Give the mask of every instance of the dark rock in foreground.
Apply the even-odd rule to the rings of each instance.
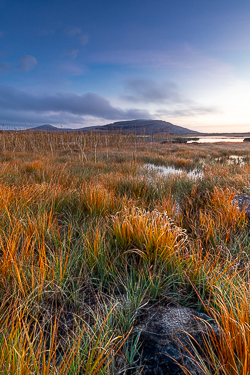
[[[142,375],[182,375],[186,373],[181,368],[183,365],[190,375],[201,375],[203,372],[195,361],[198,352],[202,359],[204,353],[201,351],[206,351],[204,341],[204,337],[208,339],[209,335],[209,330],[212,328],[216,336],[218,336],[218,328],[212,319],[205,314],[199,313],[189,308],[181,307],[152,307],[144,317],[141,323],[135,328],[141,332],[140,336],[141,352],[141,362],[143,366]]]

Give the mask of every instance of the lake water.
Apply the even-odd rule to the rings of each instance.
[[[227,158],[223,157],[217,158],[215,158],[215,161],[218,162],[222,163],[225,162],[230,165],[234,165],[243,166],[246,164],[247,158],[245,156],[231,155]]]
[[[200,170],[196,169],[190,170],[192,171],[187,172],[182,169],[176,169],[175,167],[171,166],[166,167],[164,166],[157,166],[153,164],[148,163],[143,166],[143,168],[148,170],[149,172],[152,171],[157,172],[159,175],[164,176],[170,175],[185,176],[185,174],[188,178],[192,179],[196,179],[203,178],[204,176],[204,172]]]
[[[225,137],[221,138],[217,137],[202,137],[204,138],[199,138],[199,140],[193,141],[193,140],[186,142],[189,143],[210,143],[225,142],[242,143],[245,138],[235,137]]]
[[[204,172],[200,169],[195,168],[195,169],[188,171],[188,172],[184,170],[179,168],[175,168],[174,166],[158,166],[154,164],[148,163],[143,165],[143,169],[148,171],[149,172],[155,172],[161,176],[167,176],[171,175],[182,176],[187,176],[188,178],[196,180],[197,179],[202,179],[204,176]],[[234,155],[230,155],[230,156],[225,159],[226,158],[215,158],[215,161],[218,162],[222,163],[224,162],[230,165],[234,165],[243,166],[246,164],[246,157],[242,156]]]

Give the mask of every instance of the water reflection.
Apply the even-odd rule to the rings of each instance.
[[[232,155],[230,156],[229,157],[228,164],[236,164],[242,166],[246,164],[246,158],[242,156]]]
[[[216,161],[220,163],[227,163],[229,165],[233,165],[244,166],[246,163],[246,157],[242,156],[234,155],[230,155],[226,160],[225,157],[215,158]]]
[[[223,142],[238,143],[238,142],[242,143],[244,140],[244,138],[224,137],[225,138],[207,137],[208,138],[204,137],[205,138],[200,138],[196,140],[192,140],[187,142],[188,143],[212,143]]]
[[[149,172],[152,171],[156,172],[157,173],[162,176],[173,175],[185,176],[185,175],[189,178],[194,179],[203,178],[204,176],[204,172],[200,170],[196,169],[196,168],[188,172],[182,169],[176,169],[175,167],[171,166],[166,167],[164,166],[157,166],[153,164],[148,163],[143,166],[143,168],[148,170]]]

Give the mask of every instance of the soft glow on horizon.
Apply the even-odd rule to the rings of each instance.
[[[150,118],[168,121],[174,124],[203,132],[250,132],[250,75],[249,71],[250,55],[249,39],[250,31],[250,2],[243,2],[210,0],[209,2],[178,0],[157,0],[153,3],[143,0],[120,2],[114,0],[83,2],[76,0],[55,0],[51,2],[26,0],[25,5],[18,0],[1,2],[0,47],[0,122],[7,127],[32,127],[47,123],[57,126],[73,128],[111,123],[117,121],[144,118]]]

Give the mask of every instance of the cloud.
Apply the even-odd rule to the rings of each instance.
[[[219,113],[220,111],[215,107],[204,106],[199,104],[182,94],[178,86],[172,82],[161,82],[161,83],[148,79],[137,78],[139,79],[128,80],[125,84],[125,89],[129,94],[121,97],[129,102],[136,103],[140,103],[148,105],[152,104],[157,105],[158,109],[155,113],[158,116],[195,116],[203,114]]]
[[[184,101],[187,102],[188,100],[181,95],[178,91],[178,86],[171,82],[167,82],[159,83],[149,79],[134,79],[126,82],[125,88],[129,93],[129,95],[122,96],[125,100],[132,102],[142,102],[147,104],[150,103],[179,103]]]
[[[140,118],[150,118],[151,116],[147,110],[133,109],[134,108],[125,110],[112,106],[108,100],[94,93],[87,93],[82,95],[78,95],[73,93],[57,93],[34,95],[23,91],[8,87],[0,87],[0,112],[2,117],[2,111],[4,110],[14,114],[22,114],[26,113],[29,118],[29,113],[32,115],[36,114],[42,117],[47,116],[47,117],[54,116],[63,119],[66,114],[69,118],[73,118],[76,116],[90,116],[110,120],[118,120]],[[4,118],[0,118],[0,123],[4,121]]]
[[[120,49],[112,50],[107,50],[93,53],[90,57],[91,61],[102,63],[106,63],[127,65],[147,67],[155,67],[159,68],[168,66],[172,67],[181,68],[189,68],[193,61],[194,54],[188,51],[183,48],[174,48],[167,50],[155,50],[143,49],[129,50],[131,49],[124,50]],[[198,57],[196,54],[196,62]]]
[[[37,61],[35,57],[34,56],[26,55],[27,56],[23,56],[19,61],[19,64],[16,66],[12,64],[5,62],[0,63],[0,71],[5,72],[11,71],[20,70],[27,72],[33,70],[37,64]]]
[[[68,74],[72,76],[79,76],[85,73],[87,69],[87,68],[71,61],[72,62],[67,62],[60,64],[60,65],[56,71],[56,73],[61,72]]]
[[[212,78],[217,79],[223,77],[229,78],[233,73],[233,69],[232,65],[228,64],[216,57],[205,54],[203,50],[199,50],[186,43],[174,46],[170,46],[165,49],[159,50],[142,49],[128,50],[110,50],[106,49],[100,52],[95,52],[88,56],[89,62],[96,62],[100,64],[105,63],[133,66],[142,68],[155,68],[159,71],[160,69],[166,72],[165,68],[170,68],[172,72],[187,72],[190,77],[190,74],[199,75],[199,78],[206,75],[210,81]]]
[[[76,28],[78,27],[67,30],[67,34],[70,36],[75,36],[81,34],[82,34],[82,32],[81,28]]]
[[[176,107],[168,109],[161,109],[156,111],[156,115],[162,117],[166,116],[177,117],[191,117],[193,118],[197,116],[204,115],[220,114],[223,113],[219,108],[215,107],[208,107],[200,105],[194,105],[196,104],[188,106],[182,105],[180,105]]]
[[[71,59],[75,59],[78,55],[79,51],[79,49],[74,49],[69,52],[69,57],[70,55]]]
[[[27,55],[23,57],[20,60],[18,67],[19,69],[24,71],[27,72],[34,69],[37,64],[37,61],[35,57],[33,56]]]
[[[88,43],[89,39],[89,38],[88,34],[83,32],[81,28],[75,27],[76,28],[68,29],[66,32],[68,36],[73,37],[78,37],[81,44],[84,46]]]
[[[80,42],[83,46],[87,46],[85,45],[88,44],[89,40],[89,38],[88,34],[84,33],[80,27],[74,27],[73,29],[69,29],[66,31],[67,35],[73,37],[77,37],[79,38]]]
[[[80,41],[82,45],[86,45],[87,44],[89,40],[89,36],[86,34],[82,34],[80,37]]]
[[[13,128],[26,127],[32,127],[38,125],[44,124],[45,123],[49,123],[56,126],[75,127],[83,126],[85,119],[81,116],[64,113],[64,115],[51,113],[43,113],[43,114],[31,112],[25,111],[20,112],[18,111],[15,112],[11,110],[1,110],[0,121],[0,130],[4,123],[5,128],[9,127]],[[92,121],[88,121],[87,125],[89,125]]]

